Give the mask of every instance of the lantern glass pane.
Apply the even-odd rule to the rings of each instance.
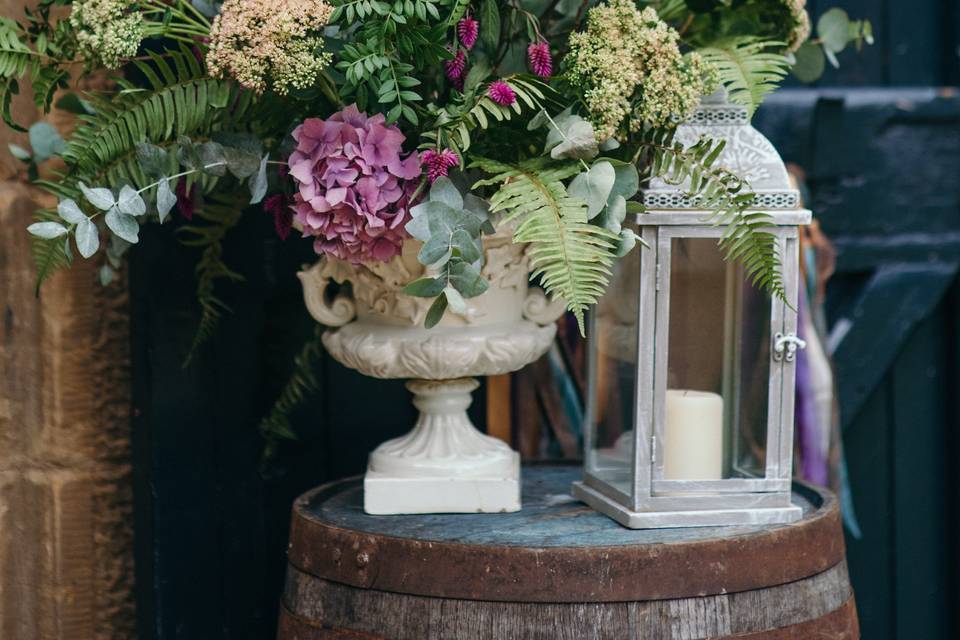
[[[725,260],[716,238],[674,238],[671,245],[667,369],[665,390],[659,415],[662,422],[663,480],[717,480],[726,478],[764,476],[770,365],[769,355],[771,306],[769,297],[751,286],[737,263]]]
[[[588,472],[620,493],[628,496],[632,489],[634,448],[633,429],[636,407],[635,395],[637,376],[638,315],[640,285],[640,251],[635,250],[615,264],[609,288],[596,306],[591,318],[590,338],[593,351],[594,364],[591,378],[593,399],[586,459]]]

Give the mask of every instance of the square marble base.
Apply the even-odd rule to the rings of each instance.
[[[364,512],[373,515],[448,513],[486,513],[515,512],[520,510],[520,455],[514,452],[513,473],[507,476],[490,477],[399,477],[368,471],[364,477]]]

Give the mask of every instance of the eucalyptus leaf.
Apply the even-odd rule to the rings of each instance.
[[[452,311],[457,314],[465,314],[468,309],[467,305],[461,293],[451,286],[449,286],[444,289],[443,293],[447,300],[449,306]]]
[[[639,191],[639,174],[635,165],[631,163],[617,162],[612,162],[615,172],[615,180],[608,198],[608,205],[618,196],[622,196],[626,201],[631,198]]]
[[[440,176],[434,183],[430,190],[429,198],[431,202],[440,202],[455,210],[462,210],[464,205],[463,198],[458,190],[451,180],[445,176]]]
[[[821,40],[825,50],[834,53],[840,53],[846,46],[850,39],[850,20],[847,13],[842,9],[834,7],[824,13],[817,22],[817,33]]]
[[[413,237],[424,242],[430,239],[429,218],[426,208],[432,203],[426,202],[411,208],[411,219],[405,226],[405,230]],[[443,206],[438,203],[434,206]]]
[[[619,141],[616,138],[610,137],[599,145],[600,151],[610,151],[618,149],[621,145]]]
[[[59,202],[57,210],[60,217],[67,222],[73,224],[78,224],[88,219],[87,218],[75,201],[71,199],[64,199]]]
[[[479,239],[475,240],[465,229],[456,229],[451,237],[450,245],[459,252],[459,257],[464,261],[468,263],[473,263],[482,258],[482,249],[479,245]]]
[[[151,143],[141,142],[136,144],[136,155],[141,168],[147,176],[155,178],[163,174],[166,170],[168,159],[168,154],[166,150]]]
[[[448,278],[451,285],[464,296],[468,298],[479,296],[489,288],[489,282],[481,274],[478,268],[464,262],[458,262],[451,265]]]
[[[250,204],[256,204],[262,201],[266,194],[268,189],[267,168],[269,155],[264,154],[261,159],[257,173],[250,179],[250,187],[251,197]]]
[[[792,69],[793,74],[802,82],[807,83],[811,83],[819,79],[822,75],[825,69],[825,58],[823,50],[819,45],[810,42],[806,42],[794,53],[796,61]]]
[[[534,131],[548,125],[548,118],[545,110],[542,109],[532,117],[528,123],[527,128],[528,131]]]
[[[239,179],[243,179],[253,175],[258,171],[260,162],[260,152],[255,152],[240,148],[226,147],[222,147],[223,155],[226,162],[226,166],[233,175]]]
[[[588,217],[591,219],[601,212],[606,205],[616,179],[616,173],[614,168],[608,161],[598,161],[592,165],[590,169],[577,175],[570,184],[568,191],[569,195],[579,198],[588,204]]]
[[[137,191],[128,185],[124,185],[119,194],[117,206],[120,212],[133,216],[140,216],[146,214],[146,203]]]
[[[197,170],[202,168],[202,164],[198,148],[191,139],[185,136],[180,136],[177,141],[178,148],[177,153],[178,162],[189,170]]]
[[[440,295],[446,286],[442,279],[436,278],[421,278],[406,285],[403,290],[406,294],[418,297],[434,297]]]
[[[594,220],[594,223],[614,233],[620,233],[622,229],[622,224],[626,216],[627,210],[627,203],[622,195],[616,195],[607,206],[603,213]]]
[[[83,182],[79,182],[78,185],[85,198],[95,207],[103,211],[109,211],[117,204],[113,194],[109,189],[103,188],[88,188]]]
[[[98,276],[101,286],[106,286],[113,282],[116,277],[116,272],[110,266],[106,265],[102,265],[98,272]]]
[[[33,151],[33,158],[38,163],[57,155],[61,154],[66,148],[66,143],[54,127],[45,122],[37,122],[29,128],[29,139],[31,147]]]
[[[203,171],[210,175],[221,177],[225,175],[227,170],[227,162],[225,156],[224,149],[219,143],[208,141],[200,145],[199,153]]]
[[[105,221],[108,228],[115,234],[121,238],[135,245],[138,241],[139,224],[133,216],[121,212],[118,208],[114,207],[109,210],[105,216]]]
[[[435,326],[439,323],[443,316],[447,307],[447,297],[444,295],[439,295],[434,301],[428,310],[425,319],[425,327],[429,329]]]
[[[12,156],[16,157],[15,158],[24,162],[28,162],[32,159],[32,155],[29,151],[18,145],[12,143],[8,143],[8,148]]]
[[[444,266],[451,257],[452,253],[449,236],[437,235],[432,235],[428,241],[423,244],[418,254],[418,261],[422,264],[434,269],[438,269]]]
[[[27,227],[27,231],[34,236],[45,239],[53,239],[64,235],[68,233],[68,229],[58,222],[50,221],[33,223]]]
[[[99,232],[95,224],[90,220],[85,218],[76,228],[75,237],[77,248],[81,256],[88,259],[98,251],[100,245]]]
[[[171,188],[169,183],[169,179],[165,178],[159,182],[157,189],[156,204],[160,222],[163,223],[177,201],[177,197]]]
[[[578,159],[589,159],[594,157],[600,152],[592,125],[578,116],[573,116],[567,122],[566,126],[562,128],[552,127],[552,132],[561,137],[561,141],[550,149],[550,156],[555,159],[571,158]],[[548,148],[552,139],[548,135]]]
[[[621,258],[625,256],[636,246],[638,238],[632,230],[628,229],[623,229],[620,233],[619,241],[616,252],[616,257]]]

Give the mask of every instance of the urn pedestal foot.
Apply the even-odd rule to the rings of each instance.
[[[413,381],[406,384],[414,394],[414,404],[421,412],[414,429],[410,433],[382,444],[371,453],[364,481],[364,511],[373,515],[440,513],[511,512],[520,510],[519,456],[506,443],[481,433],[471,423],[466,412],[471,403],[471,394],[479,384],[474,378],[444,381]]]

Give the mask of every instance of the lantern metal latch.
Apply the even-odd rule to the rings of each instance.
[[[784,360],[791,363],[794,359],[798,350],[806,349],[807,344],[804,340],[791,333],[787,334],[777,333],[775,337],[773,351],[773,359],[778,362]]]

